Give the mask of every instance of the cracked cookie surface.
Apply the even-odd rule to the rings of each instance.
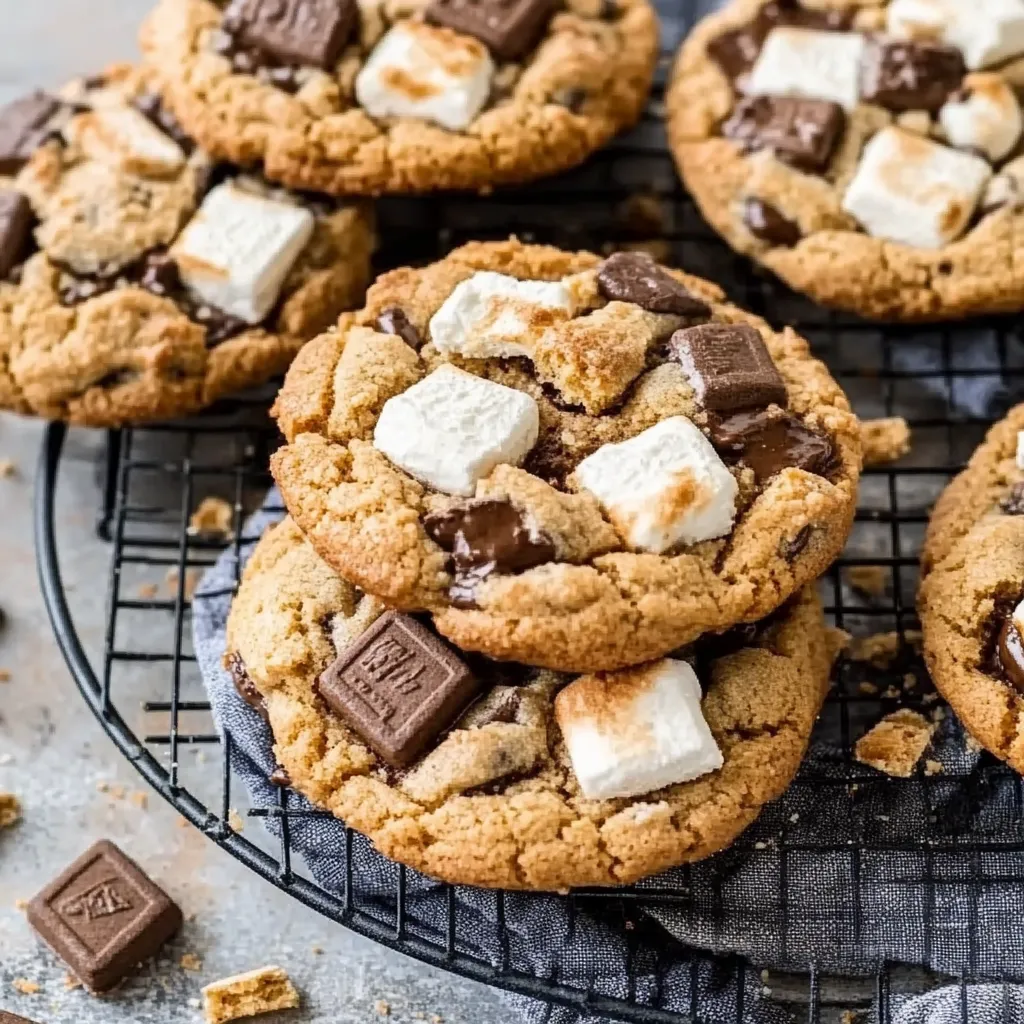
[[[251,702],[261,707],[273,730],[276,757],[292,787],[369,837],[384,855],[449,882],[506,888],[556,890],[581,885],[622,884],[711,854],[729,845],[757,816],[762,806],[782,794],[798,768],[826,691],[836,646],[812,589],[804,590],[771,620],[713,640],[714,647],[690,651],[705,690],[701,709],[725,760],[716,772],[630,799],[588,800],[582,796],[554,715],[554,697],[569,677],[478,658],[469,662],[484,686],[480,699],[418,759],[400,772],[389,768],[319,699],[317,679],[385,611],[382,603],[344,582],[318,557],[291,519],[265,532],[248,564],[228,620],[227,663]]]
[[[347,579],[399,609],[430,611],[439,631],[464,650],[565,671],[605,670],[651,660],[701,635],[764,617],[826,568],[841,550],[851,526],[860,466],[860,429],[841,390],[791,329],[778,332],[726,302],[717,286],[632,256],[609,258],[511,242],[469,244],[428,268],[393,270],[371,286],[366,306],[302,350],[273,410],[289,443],[275,454],[271,466],[289,511],[323,558]],[[718,358],[727,349],[739,362],[725,367]]]
[[[370,210],[325,199],[294,196],[253,176],[218,165],[191,144],[151,90],[152,77],[125,65],[91,79],[73,82],[54,98],[38,93],[22,102],[47,116],[37,145],[20,155],[0,154],[8,175],[0,184],[0,408],[91,426],[114,426],[193,413],[230,394],[262,383],[284,372],[303,344],[363,298],[374,240]],[[269,232],[257,248],[270,253],[279,240],[296,243],[282,263],[251,269],[257,261],[237,258],[247,242],[238,211],[245,209],[255,235],[262,215]],[[230,246],[217,239],[218,217],[223,218]],[[247,307],[251,293],[270,309]],[[0,116],[13,124],[19,115],[8,107]]]
[[[670,146],[684,181],[711,225],[733,248],[765,265],[792,287],[825,304],[879,319],[917,321],[953,319],[973,314],[1019,311],[1024,303],[1020,237],[1024,218],[1024,144],[1019,96],[1024,85],[1024,38],[1019,23],[986,27],[984,14],[974,19],[959,4],[927,6],[934,26],[913,15],[911,0],[821,0],[805,7],[794,0],[735,0],[700,22],[678,52],[666,101]]]
[[[657,18],[646,0],[573,0],[549,5],[541,0],[494,6],[497,20],[529,8],[550,10],[523,52],[507,58],[506,47],[475,26],[482,40],[450,28],[451,15],[424,17],[437,7],[459,8],[439,0],[371,0],[319,3],[351,16],[352,26],[328,52],[282,47],[279,38],[252,50],[253,24],[208,0],[161,0],[142,30],[142,49],[162,78],[168,103],[193,136],[215,155],[245,165],[260,164],[268,177],[285,185],[343,195],[466,189],[485,191],[498,184],[531,181],[573,167],[639,118],[651,83],[658,50]]]

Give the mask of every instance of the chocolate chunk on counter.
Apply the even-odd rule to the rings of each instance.
[[[498,58],[505,61],[515,60],[525,55],[537,44],[551,16],[553,6],[551,0],[432,0],[425,13],[426,21],[478,39]]]
[[[114,844],[105,840],[96,843],[31,900],[26,911],[29,923],[91,992],[103,992],[113,987],[141,962],[151,958],[182,924],[181,910],[143,871]]]
[[[828,475],[834,464],[835,449],[829,438],[806,427],[794,417],[786,413],[774,414],[764,411],[737,412],[724,418],[716,418],[709,424],[711,442],[725,461],[742,461],[752,469],[758,482],[764,482],[786,467],[798,468],[817,475]]]
[[[415,351],[419,351],[425,342],[419,332],[400,307],[394,306],[383,310],[378,317],[376,323],[376,329],[380,332],[398,336],[404,341]]]
[[[831,101],[789,97],[760,95],[745,98],[739,102],[733,114],[722,128],[723,135],[752,150],[770,149],[782,160],[804,170],[821,171],[827,167],[845,126],[845,114],[841,106]]]
[[[997,640],[996,653],[998,665],[1007,681],[1011,683],[1017,690],[1024,692],[1024,640],[1011,615],[1007,615],[1001,625]]]
[[[609,300],[633,303],[651,312],[671,314],[689,317],[708,317],[711,311],[707,303],[694,295],[680,282],[667,273],[648,254],[639,252],[620,252],[612,255],[602,263],[598,271],[598,284],[601,294]]]
[[[384,614],[319,677],[318,690],[326,705],[352,728],[389,766],[400,768],[409,765],[454,721],[479,693],[480,683],[457,653],[411,616],[392,611]]]
[[[14,101],[0,109],[0,174],[15,175],[28,161],[37,148],[45,141],[48,131],[48,124],[62,106],[58,100],[40,90]]]
[[[335,65],[356,23],[357,11],[355,0],[232,0],[223,17],[222,28],[242,47],[255,49],[281,63],[307,65],[329,70]]]
[[[31,248],[31,233],[35,218],[29,201],[21,192],[13,189],[1,189],[0,194],[0,279],[7,277],[11,270],[25,258]]]
[[[785,407],[787,400],[786,387],[759,332],[749,325],[711,323],[675,331],[669,343],[670,353],[680,362],[698,401],[707,409],[717,412],[766,407],[773,404]]]
[[[226,666],[238,695],[265,720],[269,720],[265,699],[248,673],[241,655],[236,652],[231,652],[226,659]]]
[[[873,39],[866,49],[862,69],[862,96],[870,102],[894,111],[923,110],[936,113],[960,86],[966,74],[966,68],[961,52],[956,48],[935,43]]]
[[[743,205],[743,221],[748,230],[756,237],[774,246],[791,247],[797,244],[803,236],[798,225],[786,217],[774,206],[758,198],[748,196]]]

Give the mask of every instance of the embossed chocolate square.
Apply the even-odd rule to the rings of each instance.
[[[330,709],[337,714],[388,764],[399,768],[409,764],[458,717],[479,692],[479,681],[455,652],[412,617],[392,611],[384,614],[319,677],[319,694]]]
[[[308,65],[329,69],[335,65],[355,25],[357,14],[356,0],[233,0],[224,14],[222,27],[243,46],[257,49],[282,63]]]
[[[111,988],[141,962],[153,956],[182,924],[181,910],[146,874],[113,843],[103,840],[96,843],[31,900],[26,911],[29,923],[90,991],[101,992]]]
[[[552,13],[552,0],[433,0],[426,12],[426,21],[478,39],[500,60],[515,60],[527,53],[538,41]]]
[[[936,43],[901,40],[876,40],[871,41],[865,51],[862,69],[862,94],[864,99],[891,110],[927,110],[935,114],[960,86],[966,74],[964,58],[958,49]]]
[[[723,126],[723,135],[750,149],[772,149],[781,160],[806,170],[822,171],[826,168],[845,125],[845,112],[839,104],[825,100],[781,96],[760,95],[747,97],[738,104],[732,116]]]
[[[0,174],[15,174],[24,166],[46,136],[48,124],[60,108],[60,102],[40,90],[10,103],[0,109]]]

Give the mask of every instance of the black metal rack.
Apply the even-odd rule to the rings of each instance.
[[[409,925],[405,870],[398,870],[389,907],[362,905],[353,886],[353,834],[346,841],[347,884],[339,895],[319,886],[293,861],[289,838],[289,793],[282,789],[278,806],[249,812],[277,820],[280,836],[276,847],[233,830],[231,809],[240,796],[232,778],[233,749],[212,730],[190,638],[190,573],[212,565],[221,547],[188,533],[189,516],[201,496],[214,492],[235,503],[235,554],[247,542],[242,521],[268,488],[267,456],[278,438],[265,414],[271,392],[230,402],[187,422],[110,432],[107,438],[100,534],[111,543],[107,626],[102,651],[87,652],[62,583],[55,503],[67,429],[55,424],[47,431],[38,474],[36,537],[42,589],[58,640],[85,701],[124,755],[189,821],[247,865],[321,914],[428,963],[549,1003],[616,1020],[654,1022],[704,1021],[697,974],[709,966],[735,981],[734,1021],[744,1021],[752,967],[739,958],[692,955],[660,933],[651,937],[646,914],[693,899],[687,887],[652,883],[608,892],[583,890],[564,897],[571,915],[587,914],[629,934],[629,988],[623,998],[531,974],[505,954],[497,959],[475,955],[460,933],[457,890],[448,888],[448,923],[435,935]],[[523,190],[490,196],[387,201],[381,204],[382,267],[434,259],[464,240],[510,234],[569,247],[652,241],[667,248],[678,264],[722,283],[735,301],[778,324],[790,323],[811,340],[864,417],[906,415],[914,432],[915,449],[899,463],[866,470],[855,531],[847,552],[822,583],[830,617],[853,634],[894,630],[903,641],[917,625],[914,613],[917,555],[929,506],[1024,381],[1024,350],[1013,322],[989,321],[946,328],[885,328],[829,313],[791,294],[713,237],[676,179],[658,118],[669,55],[706,5],[701,0],[663,6],[665,55],[648,115],[638,129],[573,173]],[[895,784],[854,761],[851,746],[863,728],[897,703],[869,686],[863,665],[842,663],[820,727],[837,738],[839,753],[827,772],[803,770],[793,792],[826,793],[848,820],[824,835],[768,817],[740,839],[728,857],[745,857],[768,837],[781,850],[783,887],[777,895],[783,945],[807,973],[794,983],[800,1015],[811,1022],[833,1019],[835,1007],[875,1004],[879,1021],[889,1021],[896,967],[883,961],[858,992],[835,993],[815,955],[801,956],[802,945],[788,928],[787,857],[837,855],[857,879],[864,857],[889,854],[917,857],[925,934],[930,944],[945,879],[936,858],[952,856],[975,894],[994,881],[982,863],[986,852],[1024,854],[1024,813],[992,832],[980,827],[968,809],[946,829],[919,836],[868,822],[856,809],[890,785],[911,786],[924,807],[946,814],[1000,785],[1014,788],[1017,809],[1024,808],[1024,785],[1016,774],[985,757],[968,779],[924,775]],[[657,993],[636,994],[634,966],[688,958],[693,978],[688,1014],[662,1010]],[[977,957],[977,912],[970,919],[966,958],[953,972],[960,983],[1001,978]],[[623,210],[623,203],[638,191],[659,197],[665,223],[641,228]],[[919,672],[922,682],[910,701],[930,713],[937,705],[908,644],[893,672]],[[886,574],[885,594],[872,596],[850,585],[857,569],[876,565]],[[138,578],[167,571],[173,576],[165,595],[136,587]],[[219,751],[219,770],[186,761],[194,750]],[[496,917],[502,927],[506,895],[498,893]],[[142,674],[149,680],[142,690],[123,681]],[[1010,877],[1024,883],[1024,858]]]

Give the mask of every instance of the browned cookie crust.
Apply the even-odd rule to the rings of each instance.
[[[860,433],[844,394],[793,331],[774,332],[762,321],[728,304],[716,286],[675,271],[663,278],[703,308],[688,315],[653,314],[631,301],[606,301],[598,284],[599,257],[512,242],[468,244],[429,268],[397,270],[377,279],[364,308],[306,347],[290,371],[274,410],[289,443],[276,454],[271,465],[289,511],[323,558],[347,579],[401,609],[431,611],[438,629],[463,649],[562,671],[613,669],[655,658],[704,633],[763,618],[827,567],[841,550],[851,526],[860,466]],[[629,542],[630,523],[608,515],[573,475],[583,459],[608,445],[631,439],[670,418],[689,420],[733,455],[666,344],[674,328],[711,319],[719,324],[746,324],[774,361],[789,408],[764,410],[771,423],[789,424],[816,447],[818,459],[787,459],[755,471],[756,453],[749,447],[729,469],[738,486],[734,524],[716,539],[654,553]],[[447,363],[531,397],[539,408],[539,437],[520,467],[501,463],[476,484],[476,498],[493,500],[512,518],[519,515],[542,544],[518,549],[516,565],[480,566],[477,577],[456,567],[434,518],[466,506],[463,500],[426,486],[399,468],[374,445],[375,428],[384,405]],[[489,270],[522,280],[567,282],[578,297],[577,315],[552,327],[540,316],[528,333],[534,359],[445,357],[430,339],[430,321],[459,283]],[[655,523],[695,500],[683,477],[675,494],[666,493],[652,513]],[[396,307],[408,322],[396,327]]]
[[[762,9],[776,12],[772,24],[804,24],[861,33],[871,40],[885,33],[888,0],[816,0],[803,6],[793,0],[732,0],[724,9],[705,18],[685,41],[677,57],[667,99],[670,146],[683,179],[709,223],[736,249],[772,269],[785,283],[823,303],[879,319],[918,321],[953,319],[972,314],[1018,311],[1024,304],[1024,278],[1019,268],[1024,166],[1020,139],[1009,153],[994,160],[968,145],[956,150],[988,163],[994,176],[966,212],[951,201],[947,217],[959,225],[941,248],[923,248],[870,235],[842,205],[866,144],[883,129],[898,125],[907,152],[920,148],[916,138],[951,146],[939,118],[939,108],[951,84],[906,71],[902,82],[911,86],[920,78],[940,93],[905,102],[873,93],[863,84],[859,102],[842,116],[842,129],[823,166],[810,167],[758,141],[745,142],[727,124],[741,102],[744,70],[737,85],[723,69],[735,31],[756,23]],[[963,79],[960,97],[991,88],[1020,90],[1022,61],[1018,59],[996,71],[970,72]],[[955,64],[959,58],[946,52],[940,60]],[[945,71],[956,79],[955,67]]]
[[[1000,656],[1000,636],[1024,593],[1024,475],[1017,462],[1018,432],[1024,429],[1024,405],[1019,405],[990,431],[964,471],[953,480],[937,502],[930,521],[923,551],[923,577],[918,600],[924,640],[924,656],[936,685],[969,731],[990,751],[1024,774],[1024,677],[1015,672],[1013,661]]]
[[[451,131],[417,117],[372,118],[355,100],[355,79],[370,53],[390,27],[408,20],[422,21],[426,0],[362,0],[353,37],[330,69],[300,67],[280,86],[271,75],[234,69],[232,58],[216,53],[223,10],[210,0],[161,0],[142,30],[143,51],[163,78],[166,100],[191,134],[214,155],[245,165],[260,163],[268,177],[294,188],[313,189],[339,195],[466,189],[485,191],[498,184],[529,181],[573,167],[639,118],[651,83],[658,50],[657,18],[646,0],[568,0],[555,11],[539,45],[517,62],[497,59],[489,101],[464,131]],[[467,37],[458,37],[450,44],[457,49]]]
[[[568,679],[545,670],[530,671],[480,660],[473,663],[488,688],[480,701],[428,752],[405,771],[389,770],[316,696],[316,679],[384,609],[339,578],[316,554],[290,519],[266,533],[248,564],[228,622],[228,658],[237,679],[250,679],[261,696],[274,734],[276,757],[294,788],[369,837],[383,854],[448,882],[510,888],[554,890],[575,886],[623,884],[725,848],[756,818],[763,804],[781,795],[798,768],[827,688],[834,647],[814,592],[807,588],[770,622],[729,638],[731,653],[697,661],[706,686],[703,713],[725,758],[719,771],[636,798],[596,801],[582,797],[552,712],[552,696]]]
[[[254,177],[214,165],[207,155],[195,149],[161,108],[147,76],[129,67],[118,67],[88,82],[71,83],[61,94],[60,123],[10,179],[0,179],[0,197],[26,204],[33,222],[12,265],[0,277],[0,408],[92,426],[113,426],[192,413],[229,394],[260,384],[284,372],[303,344],[362,298],[368,278],[374,234],[369,210],[325,200],[294,197]],[[189,293],[164,255],[189,223],[209,189],[227,180],[246,193],[307,207],[316,218],[312,236],[290,270],[271,314],[257,327],[219,312]],[[96,110],[101,105],[142,111],[186,153],[179,168],[114,165]]]

